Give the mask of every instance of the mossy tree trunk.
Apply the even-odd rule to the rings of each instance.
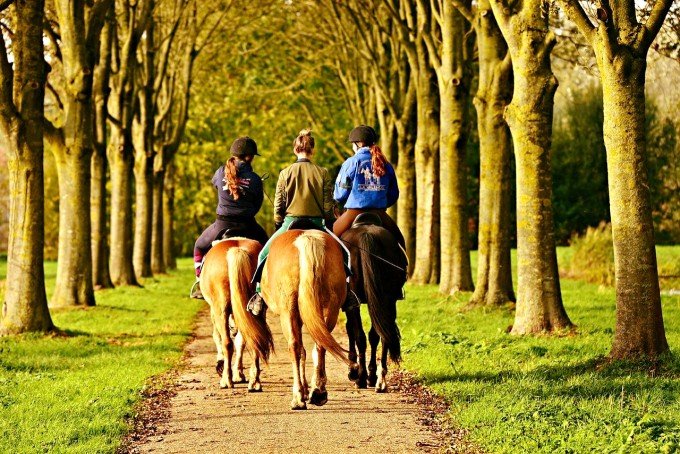
[[[456,1],[453,3],[474,26],[477,37],[479,73],[478,88],[474,103],[477,113],[480,161],[478,248],[477,280],[474,293],[468,304],[471,307],[480,305],[497,306],[515,300],[512,281],[510,237],[510,214],[512,138],[503,114],[512,97],[512,66],[507,46],[493,14],[488,0],[480,0],[474,14],[468,6]]]
[[[135,186],[135,221],[133,255],[133,264],[135,272],[137,278],[153,276],[151,262],[153,209],[153,163],[155,158],[154,135],[154,94],[155,76],[154,19],[150,18],[142,39],[142,44],[139,54],[141,58],[141,63],[138,68],[140,83],[138,94],[138,107],[133,125],[133,142],[135,146],[135,160],[134,164]],[[153,8],[154,0],[148,0]]]
[[[437,75],[440,103],[440,158],[439,175],[440,179],[441,255],[440,292],[444,294],[453,294],[460,291],[474,291],[472,279],[468,233],[467,195],[467,146],[470,126],[469,109],[470,92],[472,81],[472,57],[474,42],[473,35],[469,33],[471,27],[451,2],[430,1],[430,6],[439,29],[438,33],[424,35],[432,65]],[[441,44],[435,43],[433,36],[441,36]]]
[[[94,151],[91,163],[91,183],[90,206],[92,239],[92,279],[95,290],[113,287],[109,271],[109,253],[107,203],[107,176],[108,162],[106,157],[108,101],[111,64],[112,28],[113,17],[109,17],[105,23],[101,34],[99,60],[94,72],[93,89],[94,113]],[[109,8],[109,14],[112,15],[113,9]]]
[[[44,17],[44,2],[40,0],[24,0],[15,4],[16,18],[16,28],[12,43],[13,64],[9,61],[4,39],[0,41],[0,128],[9,152],[9,228],[8,255],[5,296],[0,313],[0,336],[33,331],[52,331],[54,327],[48,308],[44,280],[43,256],[44,236],[43,139],[45,68],[43,53],[42,28]]]
[[[672,5],[672,0],[657,0],[645,24],[637,23],[634,1],[602,2],[597,12],[597,27],[592,22],[578,2],[562,0],[562,4],[569,17],[575,22],[595,52],[602,81],[604,114],[604,138],[607,154],[607,165],[616,279],[616,327],[610,356],[615,359],[655,357],[669,350],[663,322],[649,191],[645,131],[645,78],[647,53]]]
[[[92,270],[90,200],[91,171],[90,164],[94,146],[93,115],[93,75],[95,64],[95,45],[99,39],[105,16],[111,0],[100,0],[87,7],[85,2],[74,0],[62,0],[55,3],[59,23],[61,62],[64,78],[63,121],[58,130],[48,127],[46,134],[51,143],[56,159],[59,182],[59,246],[56,285],[51,302],[52,306],[91,306],[95,304]]]
[[[516,311],[512,334],[528,334],[561,330],[572,326],[562,303],[553,229],[552,196],[552,178],[550,164],[554,93],[557,87],[557,81],[551,70],[550,55],[556,41],[548,26],[548,5],[541,0],[526,0],[512,6],[501,0],[491,0],[492,9],[508,45],[514,72],[514,90],[512,100],[506,109],[505,118],[512,132],[517,168],[517,212],[518,290]]]
[[[133,223],[132,204],[134,152],[132,137],[132,125],[134,112],[136,52],[147,23],[151,15],[152,2],[148,1],[132,4],[122,0],[116,0],[117,31],[114,39],[115,65],[111,79],[111,95],[109,100],[111,135],[107,151],[111,176],[111,210],[110,271],[112,280],[115,285],[139,285],[134,271],[133,260]]]

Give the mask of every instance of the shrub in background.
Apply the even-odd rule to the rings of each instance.
[[[572,236],[571,245],[573,252],[568,268],[569,276],[589,282],[607,286],[613,286],[615,282],[614,261],[614,257],[611,224],[602,222],[596,227],[588,227],[585,234],[581,236],[576,235]]]

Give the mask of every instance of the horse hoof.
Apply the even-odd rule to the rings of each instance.
[[[368,385],[366,379],[360,379],[358,380],[357,380],[355,385],[356,387],[356,389],[364,389],[368,388]]]
[[[294,410],[305,410],[307,409],[306,404],[305,402],[299,402],[293,401],[291,405],[291,409]]]
[[[350,381],[354,381],[358,380],[360,375],[359,370],[359,369],[350,368],[348,374],[348,378]]]
[[[219,376],[222,376],[224,369],[224,360],[218,360],[216,366],[216,371]]]
[[[375,388],[375,392],[378,393],[385,393],[387,392],[387,388],[386,387],[378,386]]]
[[[323,391],[323,392],[317,389],[313,391],[311,396],[310,403],[317,406],[322,406],[327,403],[328,399],[327,400],[328,395],[327,391]]]
[[[252,385],[249,384],[248,389],[248,391],[249,393],[262,392],[262,387],[260,383],[259,382]]]
[[[241,374],[234,374],[234,383],[246,383],[247,380],[246,379],[245,375]]]
[[[371,387],[375,387],[377,383],[377,377],[369,377],[368,380],[368,385]]]
[[[227,389],[232,388],[234,387],[233,382],[230,381],[226,382],[220,381],[220,388],[223,389]]]

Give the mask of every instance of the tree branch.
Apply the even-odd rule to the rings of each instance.
[[[667,15],[670,10],[674,0],[657,0],[653,7],[649,17],[644,26],[642,26],[638,32],[637,43],[637,49],[641,51],[647,51],[656,37],[660,30]]]
[[[0,3],[0,12],[4,11],[6,9],[13,3],[14,3],[14,0],[5,0],[1,2]]]
[[[474,27],[476,23],[474,14],[466,5],[459,0],[450,0],[453,5],[466,20]]]
[[[568,17],[575,23],[579,30],[584,36],[588,42],[592,44],[593,38],[594,38],[595,28],[578,0],[559,0],[562,7]]]

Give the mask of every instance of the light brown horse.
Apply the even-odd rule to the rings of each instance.
[[[260,374],[260,359],[266,362],[274,348],[272,335],[263,315],[255,317],[245,309],[253,290],[250,280],[257,262],[257,257],[262,247],[258,241],[238,237],[225,240],[215,244],[205,256],[200,285],[204,297],[210,306],[213,325],[213,337],[217,350],[217,372],[221,375],[220,388],[232,388],[235,382],[242,382],[246,380],[242,370],[242,357],[243,343],[249,348],[254,358],[249,377],[248,388],[249,392],[261,391]],[[234,326],[243,337],[244,343],[236,336],[237,355],[234,359],[234,343],[230,335],[229,318],[233,316]]]
[[[317,230],[289,230],[279,236],[272,242],[269,255],[263,273],[261,287],[263,296],[270,310],[279,315],[283,331],[288,340],[288,348],[293,370],[293,398],[291,404],[292,410],[305,409],[307,399],[314,405],[324,405],[327,401],[325,361],[325,352],[328,351],[334,356],[348,365],[353,364],[347,357],[349,352],[341,347],[331,334],[337,322],[339,311],[346,297],[347,288],[341,246],[329,235]],[[312,380],[311,399],[305,372],[306,351],[302,341],[302,327],[303,323],[315,343],[313,354],[315,370]]]

